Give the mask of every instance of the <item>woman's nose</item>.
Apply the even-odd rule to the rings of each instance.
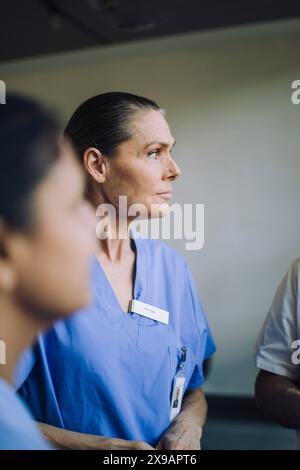
[[[179,167],[172,157],[171,156],[166,170],[166,177],[167,179],[171,179],[172,181],[176,179],[181,175],[181,171]]]

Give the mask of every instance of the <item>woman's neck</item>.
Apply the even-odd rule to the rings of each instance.
[[[128,253],[132,253],[133,251],[130,235],[128,233],[128,221],[121,223],[117,221],[115,229],[113,230],[108,229],[108,237],[99,240],[99,253],[102,257],[104,255],[109,261],[114,262],[121,262]]]
[[[104,216],[97,216],[96,222],[97,226],[96,231],[99,242],[99,248],[97,254],[96,254],[98,258],[105,257],[108,262],[116,263],[120,262],[130,254],[131,256],[134,251],[129,233],[130,218],[121,218],[119,214],[119,208],[114,207],[114,211],[110,214],[106,212]],[[95,188],[90,188],[89,197],[88,195],[90,201],[95,208],[95,212],[103,204],[112,204],[111,201],[105,198],[103,194],[100,195]]]
[[[4,296],[0,296],[0,339],[2,347],[1,350],[4,357],[0,357],[0,377],[9,383],[13,385],[14,377],[14,373],[21,355],[24,350],[32,344],[37,336],[40,329],[40,326],[34,317],[27,313],[22,311],[11,299]]]

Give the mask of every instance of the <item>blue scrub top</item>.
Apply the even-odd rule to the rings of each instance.
[[[13,388],[8,384],[4,380],[0,379],[0,450],[49,450],[51,449],[44,439],[38,428],[19,397],[17,397]]]
[[[28,404],[37,420],[73,431],[130,440],[143,440],[154,446],[170,424],[170,404],[173,381],[182,355],[181,347],[187,347],[185,370],[186,381],[185,390],[200,387],[203,382],[202,362],[214,353],[215,346],[189,270],[182,256],[161,241],[135,238],[134,242],[136,251],[136,270],[134,290],[134,298],[165,310],[169,311],[169,325],[132,313],[124,313],[101,266],[94,257],[92,265],[91,283],[94,299],[92,305],[66,320],[58,322],[52,330],[40,338],[34,351],[28,351],[19,368],[17,382],[22,385],[20,392]]]

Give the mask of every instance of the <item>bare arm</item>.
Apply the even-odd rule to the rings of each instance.
[[[187,392],[183,400],[181,413],[173,420],[170,426],[159,442],[157,449],[172,450],[195,450],[200,449],[200,442],[204,425],[206,420],[207,412],[207,405],[203,390],[200,387]]]
[[[276,421],[281,425],[287,428],[295,429],[300,428],[300,390],[296,384],[286,377],[261,370],[258,375],[256,381],[255,390],[256,400],[260,407],[268,416]]]
[[[54,448],[60,449],[87,450],[153,450],[153,448],[144,442],[138,441],[130,441],[119,439],[103,437],[95,435],[80,433],[66,430],[43,423],[39,423],[39,427],[46,438]]]

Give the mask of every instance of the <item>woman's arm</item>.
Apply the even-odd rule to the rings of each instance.
[[[173,420],[170,426],[157,445],[157,449],[166,450],[199,450],[201,437],[207,414],[207,405],[203,390],[200,387],[187,392],[185,395],[183,400],[181,413]]]
[[[146,443],[141,441],[130,441],[113,438],[102,437],[94,435],[75,432],[66,430],[43,423],[38,423],[41,430],[44,435],[53,447],[59,449],[88,450],[153,450],[153,448]]]
[[[286,377],[261,370],[256,378],[255,393],[257,402],[262,410],[270,417],[283,426],[288,428],[295,429],[300,428],[300,390],[296,384]]]

